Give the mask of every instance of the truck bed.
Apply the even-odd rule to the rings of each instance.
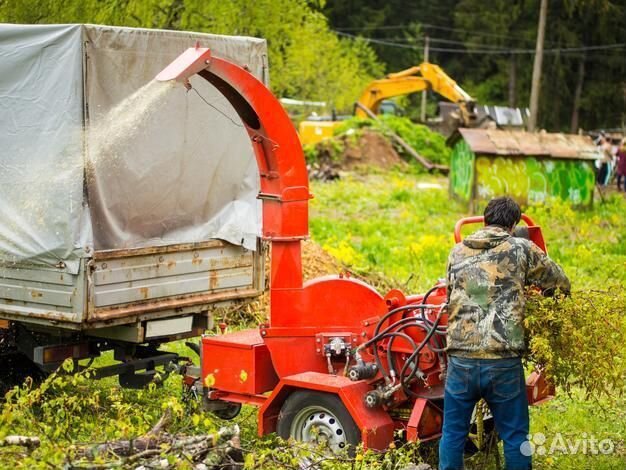
[[[77,275],[68,274],[65,270],[15,265],[0,267],[0,319],[18,321],[71,330],[91,331],[153,320],[209,313],[214,307],[234,300],[257,296],[262,292],[264,284],[263,261],[261,245],[255,252],[220,240],[211,240],[205,242],[123,250],[111,250],[96,252],[91,258],[82,258]]]

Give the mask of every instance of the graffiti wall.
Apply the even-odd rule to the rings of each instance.
[[[464,201],[469,202],[472,195],[472,188],[474,176],[474,163],[475,157],[473,152],[464,140],[460,140],[454,147],[451,157],[450,173],[449,174],[450,182],[449,182],[452,195]]]
[[[594,187],[594,176],[593,163],[589,161],[538,158],[530,157],[510,157],[478,156],[476,160],[476,198],[482,200],[489,199],[493,197],[506,194],[527,205],[539,204],[551,198],[558,198],[576,205],[588,205],[592,203]]]

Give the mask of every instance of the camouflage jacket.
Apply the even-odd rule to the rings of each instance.
[[[505,230],[496,226],[488,226],[476,232],[454,247],[449,257],[447,272],[448,307],[448,326],[447,349],[450,355],[478,358],[502,358],[519,356],[525,351],[525,343],[523,322],[525,311],[525,286],[534,285],[544,290],[559,288],[568,293],[570,284],[562,269],[529,240],[512,236]]]

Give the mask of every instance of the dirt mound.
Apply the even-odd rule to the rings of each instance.
[[[311,240],[307,240],[302,243],[302,255],[303,275],[304,281],[330,274],[338,274],[342,271],[346,271],[341,267],[340,263],[329,254],[318,244]]]
[[[357,166],[364,165],[368,165],[380,167],[386,169],[399,165],[406,165],[406,162],[401,158],[387,138],[378,132],[366,130],[357,138],[356,142],[352,141],[349,135],[341,137],[346,141],[345,150],[340,164],[345,169],[353,169]]]
[[[309,177],[313,179],[330,180],[339,178],[340,171],[352,171],[360,167],[369,166],[374,166],[387,169],[398,165],[402,166],[407,164],[396,151],[390,141],[383,135],[376,131],[367,129],[351,134],[347,133],[331,139],[327,139],[317,144],[315,150],[317,157],[315,162],[309,165]]]

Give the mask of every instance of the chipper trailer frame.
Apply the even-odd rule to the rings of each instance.
[[[409,441],[437,439],[441,434],[444,384],[447,360],[445,350],[447,316],[445,307],[446,285],[440,282],[423,295],[407,295],[395,289],[382,296],[371,286],[348,275],[326,276],[303,283],[301,241],[308,237],[308,201],[311,197],[303,151],[294,127],[279,102],[265,86],[243,67],[211,55],[210,49],[196,47],[187,50],[157,76],[160,81],[178,80],[191,89],[190,77],[197,74],[215,86],[235,109],[249,134],[259,169],[263,219],[263,236],[271,243],[270,320],[258,328],[202,338],[200,347],[201,367],[188,367],[184,381],[191,390],[201,395],[208,408],[225,418],[234,418],[242,404],[258,405],[258,433],[262,435],[273,432],[305,441],[324,440],[334,451],[363,442],[365,448],[385,450],[393,440],[397,430]],[[538,373],[532,373],[527,382],[527,393],[531,404],[547,399],[553,391]],[[525,216],[528,237],[545,250],[540,228]],[[455,229],[456,240],[460,241],[462,224],[483,222],[481,217],[460,220]]]

